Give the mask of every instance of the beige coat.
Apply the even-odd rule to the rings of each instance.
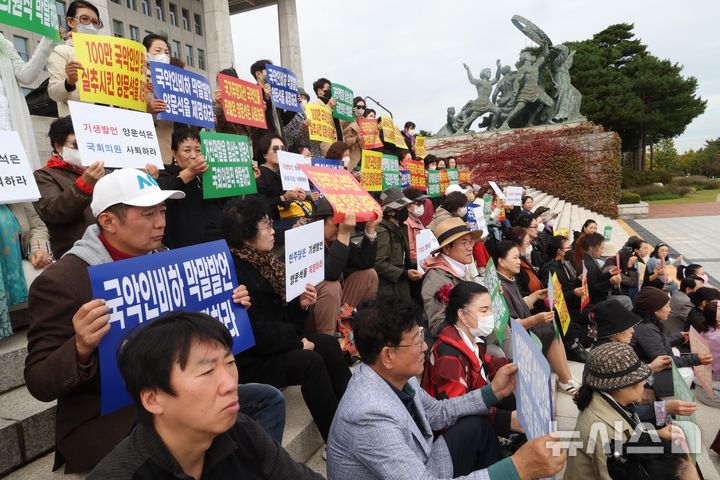
[[[58,117],[63,117],[70,114],[68,103],[69,100],[80,101],[78,85],[73,91],[68,92],[65,87],[65,81],[67,77],[65,69],[67,64],[74,59],[74,46],[66,44],[60,44],[54,48],[48,58],[47,69],[49,74],[48,93],[51,99],[57,102],[58,112]]]
[[[23,254],[31,253],[37,250],[49,251],[49,234],[46,226],[36,211],[31,203],[19,203],[15,204],[9,204],[8,206],[20,225],[22,238],[22,248]]]
[[[582,447],[578,448],[575,455],[568,455],[568,460],[563,480],[579,480],[594,479],[611,480],[607,467],[604,444],[615,437],[615,423],[620,421],[622,439],[623,443],[629,440],[633,432],[631,425],[598,393],[594,393],[590,404],[579,415],[575,429],[580,435]]]
[[[351,171],[360,164],[362,156],[362,146],[358,123],[354,122],[350,123],[341,121],[341,125],[343,128],[343,140],[350,148],[350,162],[347,169]]]

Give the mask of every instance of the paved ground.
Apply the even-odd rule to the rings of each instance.
[[[697,203],[675,204],[649,204],[649,219],[660,218],[700,216],[720,215],[720,203]]]

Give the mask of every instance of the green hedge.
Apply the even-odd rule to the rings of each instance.
[[[653,170],[643,171],[639,171],[629,168],[624,168],[622,174],[622,188],[629,189],[657,183],[661,183],[665,184],[671,182],[672,176],[670,172]]]
[[[672,185],[695,187],[696,190],[707,190],[720,189],[720,179],[710,179],[704,176],[698,176],[676,177],[672,179]]]
[[[632,192],[623,192],[621,197],[620,200],[620,204],[632,204],[639,203],[641,199],[639,194]]]

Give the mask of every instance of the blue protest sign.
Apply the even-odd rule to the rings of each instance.
[[[95,266],[88,267],[94,299],[103,298],[110,309],[110,330],[102,339],[99,346],[99,354],[101,374],[101,415],[107,414],[131,404],[132,400],[126,391],[116,361],[118,348],[127,334],[138,326],[153,320],[164,313],[179,310],[204,312],[215,318],[227,327],[233,338],[232,353],[236,354],[254,345],[255,341],[246,310],[232,301],[232,291],[238,285],[231,256],[225,240],[221,240]]]
[[[266,64],[266,75],[267,81],[271,88],[271,100],[274,107],[297,112],[302,114],[302,109],[299,104],[298,97],[298,88],[296,75],[290,70],[271,64]]]
[[[337,160],[322,158],[311,158],[311,165],[315,167],[333,168],[336,169],[341,170],[345,167],[342,160]]]
[[[517,366],[515,393],[518,419],[529,440],[551,433],[551,423],[553,419],[552,400],[552,394],[550,378],[551,373],[549,364],[538,347],[527,332],[517,320],[511,319],[513,361]]]
[[[410,174],[409,170],[399,170],[401,179],[401,187],[403,190],[410,187]]]
[[[163,100],[167,105],[167,110],[157,114],[157,119],[162,120],[178,122],[205,128],[214,129],[213,95],[208,79],[196,73],[174,66],[157,62],[148,62],[152,81],[154,98]]]

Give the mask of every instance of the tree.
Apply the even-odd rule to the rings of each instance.
[[[594,35],[592,39],[566,44],[577,51],[572,71],[573,85],[583,94],[582,113],[589,119],[617,132],[621,136],[623,152],[633,152],[635,169],[645,169],[645,147],[664,138],[670,138],[681,134],[693,119],[705,111],[706,101],[695,95],[698,84],[694,77],[683,78],[681,74],[682,66],[667,60],[661,60],[649,53],[646,46],[633,36],[633,24],[615,24]]]
[[[659,141],[654,148],[654,159],[650,159],[651,167],[658,170],[673,170],[678,169],[679,157],[672,138],[666,138]]]

